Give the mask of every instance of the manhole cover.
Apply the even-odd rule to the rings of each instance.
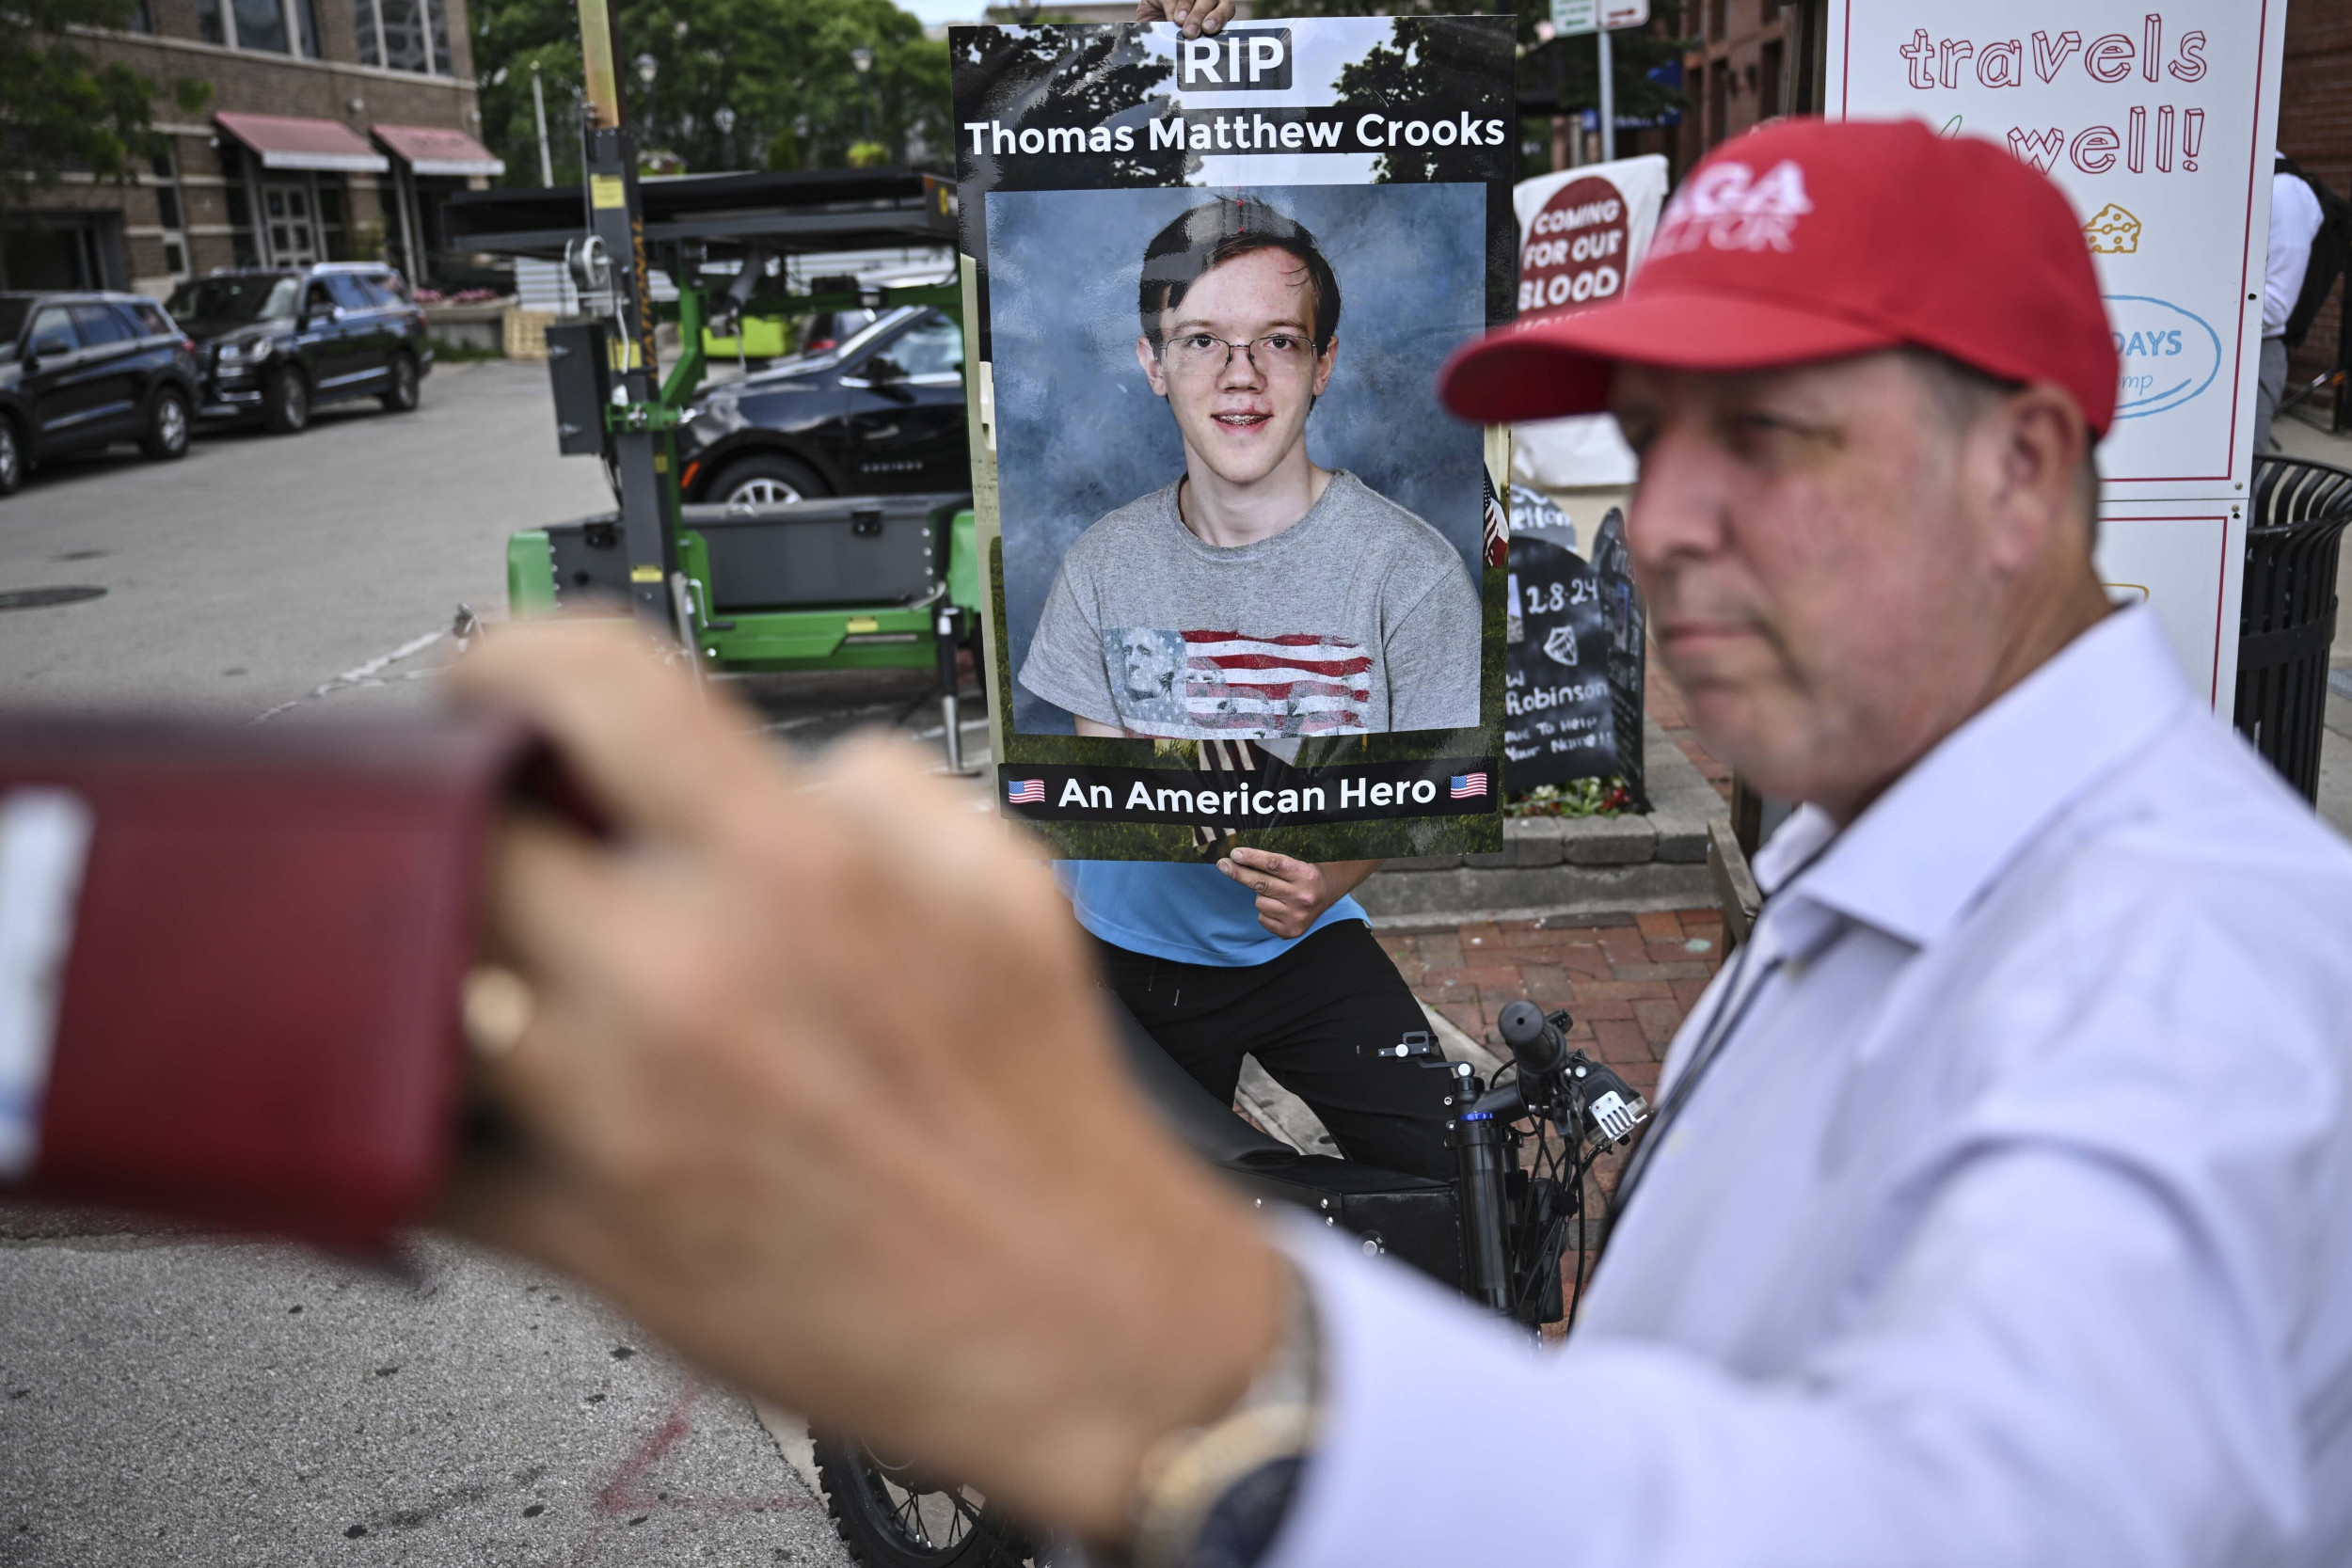
[[[70,604],[103,596],[107,591],[103,586],[71,585],[18,590],[0,590],[0,611]]]

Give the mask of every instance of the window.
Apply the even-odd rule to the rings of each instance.
[[[176,335],[174,326],[159,306],[145,300],[132,302],[128,308],[140,325],[145,335]]]
[[[198,0],[199,35],[205,41],[240,49],[285,54],[298,52],[310,59],[323,57],[315,9],[315,0]]]
[[[372,311],[379,308],[356,276],[345,274],[329,274],[324,279],[336,304],[350,312]]]
[[[1707,36],[1711,40],[1723,40],[1727,35],[1727,0],[1708,0]]]
[[[189,274],[182,197],[173,155],[168,146],[152,156],[151,166],[156,182],[154,187],[166,274],[178,280]]]
[[[454,74],[445,0],[353,0],[355,31],[361,64],[431,74]]]
[[[400,289],[398,279],[390,275],[378,275],[357,279],[377,308],[399,306],[406,302]]]
[[[135,336],[129,325],[103,301],[72,306],[78,336],[85,346],[94,348],[127,341]]]
[[[62,307],[49,307],[39,311],[35,317],[30,337],[30,352],[36,356],[50,356],[74,353],[79,345],[68,310]]]
[[[875,364],[885,358],[911,378],[943,374],[961,375],[963,356],[961,333],[954,322],[936,317],[919,324],[896,340]]]
[[[1762,45],[1758,91],[1758,113],[1760,119],[1770,119],[1783,113],[1785,64],[1785,46],[1781,40],[1772,40]]]

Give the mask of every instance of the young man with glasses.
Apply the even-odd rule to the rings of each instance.
[[[1314,465],[1305,443],[1308,418],[1337,367],[1341,285],[1310,231],[1260,200],[1209,200],[1180,214],[1148,245],[1140,276],[1137,363],[1183,435],[1185,473],[1095,522],[1067,552],[1020,674],[1024,686],[1073,714],[1078,734],[1290,742],[1318,735],[1474,726],[1479,717],[1480,602],[1458,553],[1433,527],[1345,472]],[[1212,1094],[1230,1101],[1247,1053],[1314,1108],[1348,1156],[1416,1174],[1447,1175],[1445,1081],[1370,1055],[1427,1022],[1350,893],[1379,865],[1375,860],[1319,863],[1241,847],[1215,864],[1065,861],[1057,870],[1107,982],[1145,1028]]]
[[[1455,548],[1430,525],[1345,471],[1322,468],[1307,454],[1307,420],[1339,362],[1340,283],[1308,230],[1262,201],[1241,197],[1207,201],[1177,216],[1146,247],[1139,290],[1138,363],[1154,395],[1166,401],[1183,436],[1186,470],[1171,483],[1112,512],[1089,528],[1066,553],[1020,673],[1024,687],[1074,714],[1078,734],[1280,741],[1317,735],[1471,727],[1479,720],[1479,595]]]

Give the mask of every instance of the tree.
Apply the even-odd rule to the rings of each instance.
[[[1591,36],[1551,39],[1549,0],[1511,0],[1517,46],[1518,98],[1567,115],[1598,107],[1597,50]],[[1650,119],[1691,106],[1679,88],[1650,74],[1678,62],[1696,40],[1677,36],[1684,8],[1682,0],[1651,0],[1652,24],[1649,27],[1612,33],[1614,109],[1620,118]],[[1287,13],[1305,16],[1461,14],[1472,8],[1432,0],[1290,0]],[[1381,72],[1394,77],[1401,69],[1401,61]],[[1400,81],[1382,86],[1391,92],[1406,85]]]
[[[650,55],[657,67],[650,91],[626,63],[622,90],[643,150],[674,151],[689,169],[844,166],[855,143],[877,142],[889,161],[944,166],[949,158],[946,45],[924,38],[920,22],[887,0],[614,0],[620,57],[627,63]],[[482,0],[477,8],[477,70],[488,71],[481,96],[485,139],[507,163],[509,182],[536,183],[538,164],[529,68],[536,62],[548,98],[550,150],[559,183],[578,181],[580,71],[577,14],[568,0]],[[869,72],[855,71],[851,52],[862,45],[872,52]],[[716,116],[723,106],[735,115],[731,130],[721,132]]]
[[[166,87],[121,63],[98,63],[72,40],[69,28],[127,30],[135,18],[135,0],[8,0],[0,6],[0,229],[13,222],[9,208],[24,206],[35,190],[56,182],[65,173],[87,173],[101,180],[128,182],[143,161],[162,150],[164,144],[152,130],[152,103]],[[199,112],[210,99],[210,87],[201,82],[174,78],[167,87],[174,104],[183,113]]]

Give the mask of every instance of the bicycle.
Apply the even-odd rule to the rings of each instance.
[[[1498,1025],[1513,1059],[1486,1085],[1470,1063],[1450,1062],[1429,1032],[1407,1033],[1394,1045],[1363,1050],[1406,1070],[1442,1071],[1454,1081],[1447,1139],[1455,1158],[1454,1174],[1443,1180],[1404,1174],[1328,1156],[1305,1154],[1257,1129],[1200,1088],[1124,1011],[1114,1006],[1122,1045],[1136,1084],[1176,1134],[1258,1204],[1286,1204],[1358,1236],[1366,1254],[1394,1257],[1534,1333],[1566,1317],[1570,1296],[1562,1274],[1566,1240],[1584,1211],[1585,1179],[1598,1155],[1629,1138],[1650,1112],[1646,1101],[1609,1068],[1567,1047],[1568,1015],[1518,1001],[1502,1009]],[[835,1529],[853,1559],[872,1568],[1009,1568],[1046,1557],[1028,1536],[971,1489],[942,1481],[836,1435],[815,1439],[818,1466]],[[1579,1240],[1574,1288],[1581,1291],[1586,1247]]]

